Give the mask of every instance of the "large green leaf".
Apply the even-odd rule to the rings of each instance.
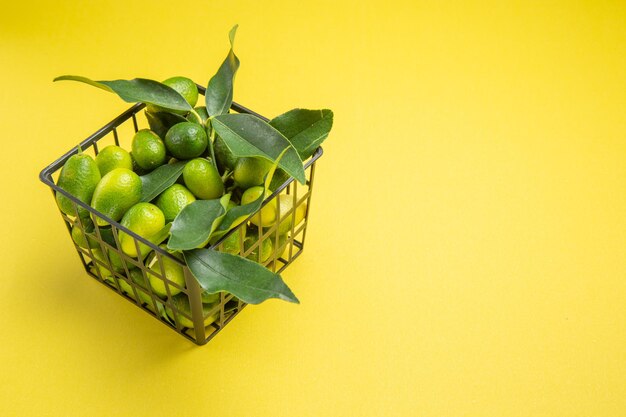
[[[247,114],[225,114],[212,118],[212,126],[232,153],[237,157],[262,157],[274,163],[283,152],[287,149],[277,165],[303,184],[306,180],[302,162],[297,152],[286,137],[272,126],[257,117]]]
[[[155,105],[172,110],[187,111],[193,110],[192,108],[182,95],[172,88],[157,81],[148,79],[138,78],[130,80],[95,81],[82,76],[64,75],[54,79],[54,81],[68,80],[81,82],[115,93],[125,101],[130,103],[141,102]]]
[[[145,114],[149,125],[151,130],[157,134],[161,139],[164,139],[168,130],[176,124],[183,122],[187,122],[188,120],[182,116],[177,114],[166,112],[158,112],[154,113],[146,111]]]
[[[211,235],[211,241],[215,242],[224,235],[247,219],[248,217],[259,209],[264,199],[264,194],[261,194],[256,200],[248,204],[234,207],[227,211],[222,220],[218,226]]]
[[[240,62],[233,50],[234,46],[234,40],[236,32],[238,26],[236,24],[231,30],[229,34],[230,45],[231,45],[230,51],[215,75],[211,78],[206,89],[205,98],[206,107],[209,115],[213,116],[228,113],[233,100],[233,88],[235,75],[239,67]]]
[[[180,161],[170,164],[162,165],[151,172],[140,177],[142,184],[142,194],[141,201],[146,202],[152,201],[155,198],[166,189],[175,183],[180,176],[186,164],[186,161]]]
[[[197,200],[185,207],[177,216],[174,220],[170,231],[171,235],[168,244],[168,248],[174,250],[187,250],[197,248],[208,240],[211,233],[215,230],[225,213],[225,210],[220,199],[215,199],[211,200]]]
[[[310,157],[327,137],[333,125],[333,112],[328,109],[317,110],[301,109],[293,109],[271,120],[269,124],[282,133],[292,144],[303,161]]]
[[[295,303],[299,303],[298,299],[284,282],[279,274],[274,273],[257,263],[239,256],[207,249],[197,249],[184,252],[185,260],[190,269],[202,288],[210,293],[225,291],[229,292],[245,302],[252,304],[258,304],[270,298],[276,298]]]

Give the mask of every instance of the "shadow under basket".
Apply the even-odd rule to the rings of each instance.
[[[202,289],[184,262],[163,248],[148,241],[79,200],[56,185],[61,169],[70,156],[77,154],[79,147],[75,147],[41,171],[40,179],[51,188],[53,195],[60,192],[71,200],[74,211],[72,216],[60,212],[87,274],[108,288],[116,292],[173,330],[199,345],[205,344],[227,325],[247,304],[226,292],[211,295],[202,293]],[[262,228],[245,221],[210,247],[216,250],[224,250],[227,243],[232,254],[234,242],[236,253],[261,263],[274,272],[281,272],[303,252],[308,222],[316,161],[322,154],[321,146],[310,159],[305,161],[306,185],[302,185],[290,177],[265,200],[261,208],[270,203],[279,205],[279,217],[272,227]],[[129,150],[134,133],[149,126],[145,118],[136,116],[146,106],[140,103],[133,106],[80,143],[80,147],[84,153],[95,157],[106,145],[117,145]],[[122,232],[132,237],[138,253],[150,252],[145,256],[131,257],[122,251],[119,239]],[[185,281],[184,286],[170,280],[166,271],[173,267],[183,269]],[[234,102],[230,110],[240,113],[252,114],[267,121],[267,119]],[[244,242],[245,234],[259,239]],[[281,202],[289,209],[280,209]],[[199,86],[199,91],[204,95],[204,88]]]

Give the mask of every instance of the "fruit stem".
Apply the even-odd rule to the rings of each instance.
[[[222,182],[226,182],[227,179],[231,176],[232,176],[233,173],[234,172],[227,169],[226,169],[224,173],[221,178],[222,180]]]

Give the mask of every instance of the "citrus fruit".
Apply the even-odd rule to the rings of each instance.
[[[179,76],[166,79],[162,83],[170,87],[176,91],[182,96],[184,97],[191,107],[195,106],[198,98],[198,92],[196,84],[190,78]],[[185,114],[185,111],[171,110],[152,104],[148,104],[146,107],[147,111],[154,113],[161,111],[172,112],[179,114]]]
[[[191,309],[188,297],[186,294],[178,294],[170,299],[170,303],[175,307],[177,311],[186,315],[192,317]],[[180,314],[174,314],[170,306],[166,304],[165,310],[168,316],[174,322],[176,317],[181,327],[193,328],[194,325],[192,320]],[[203,304],[202,309],[203,309],[204,323],[204,327],[208,326],[216,320],[219,316],[219,310],[209,316],[209,313],[215,308],[215,304]]]
[[[237,159],[228,147],[222,138],[218,136],[216,136],[213,144],[216,161],[220,170],[223,172],[227,170],[231,171],[234,169]]]
[[[165,256],[161,256],[162,261],[165,272],[165,278],[175,284],[179,287],[184,288],[185,284],[184,272],[183,267],[171,259]],[[148,274],[149,282],[154,293],[162,298],[166,298],[168,295],[163,279],[153,274]],[[158,259],[149,269],[157,274],[161,275],[162,273],[161,267]],[[170,293],[172,295],[178,294],[181,290],[168,282]]]
[[[126,168],[132,170],[132,160],[130,155],[127,151],[120,147],[115,145],[111,145],[102,149],[95,158],[96,163],[102,176],[106,175],[107,173],[116,168]]]
[[[159,232],[165,226],[165,218],[163,213],[158,207],[153,204],[144,202],[139,202],[128,209],[121,220],[121,225],[140,236],[147,239]],[[133,237],[124,232],[119,232],[119,238],[121,249],[124,253],[132,257],[138,256],[137,250],[137,246]],[[146,256],[150,249],[147,245],[139,242],[140,253]]]
[[[178,184],[173,184],[160,194],[156,201],[156,205],[161,209],[165,217],[165,221],[168,222],[173,221],[183,208],[197,199],[194,196],[185,186]]]
[[[95,248],[97,249],[92,249],[92,253],[95,259],[93,262],[93,266],[99,269],[102,276],[104,278],[115,275],[112,272],[120,273],[124,272],[124,267],[123,262],[120,256],[116,252],[111,250],[107,250],[108,257],[107,255],[106,257],[101,249]],[[102,262],[104,266],[97,262],[95,260]]]
[[[224,192],[224,185],[218,171],[210,161],[204,158],[197,158],[188,162],[185,166],[182,174],[184,182],[188,189],[199,199],[215,199],[221,197]]]
[[[166,160],[166,150],[165,145],[159,136],[149,129],[141,129],[133,137],[131,145],[133,158],[138,166],[145,170],[152,170],[159,166],[164,164]]]
[[[279,208],[279,214],[280,222],[278,228],[278,235],[284,235],[290,231],[292,227],[292,222],[294,223],[294,227],[300,224],[304,218],[306,213],[307,203],[303,202],[296,207],[295,214],[295,223],[294,221],[294,212],[287,213],[293,208],[293,196],[282,194],[278,196],[279,200],[278,204]]]
[[[261,208],[259,212],[250,219],[250,222],[258,226],[267,227],[271,226],[275,223],[278,213],[276,199],[274,198]],[[241,204],[244,205],[252,202],[261,196],[265,194],[265,189],[261,186],[256,186],[247,189],[242,195],[241,200]]]
[[[96,163],[91,156],[83,154],[79,154],[69,157],[61,171],[57,184],[60,188],[66,191],[81,201],[89,204],[96,188],[101,178],[100,172]],[[60,210],[64,213],[71,216],[76,216],[73,203],[70,199],[62,194],[57,192],[55,197]],[[77,205],[78,215],[82,217],[87,217],[89,213],[87,210]]]
[[[119,221],[128,209],[140,201],[142,189],[142,184],[141,180],[137,174],[130,170],[125,168],[116,168],[105,175],[96,186],[91,202],[91,206],[101,213],[115,221]],[[107,221],[99,217],[96,220],[99,226],[107,225]]]
[[[270,257],[272,255],[273,249],[272,237],[270,236],[266,238],[250,252],[247,256],[248,259],[261,263],[265,263]],[[247,252],[259,239],[258,232],[253,232],[245,239],[244,244],[244,250]],[[259,250],[260,252],[260,259],[259,256]]]
[[[181,160],[190,159],[200,156],[205,150],[208,144],[208,139],[205,131],[203,127],[195,123],[189,122],[182,122],[173,126],[167,133],[165,139],[165,145],[170,154],[176,158]]]
[[[242,238],[245,241],[247,229],[244,225],[242,227],[235,231],[230,235],[222,242],[221,251],[235,255],[239,254],[241,248],[240,243]]]
[[[147,289],[145,278],[140,269],[134,268],[129,271],[130,277],[137,291],[137,293],[141,302],[150,305],[152,304],[152,299],[146,291],[146,287]],[[122,279],[118,279],[118,282],[122,291],[127,294],[132,298],[135,299],[135,293],[130,284],[126,280]]]
[[[71,231],[71,235],[72,239],[79,247],[85,248],[99,248],[99,243],[91,236],[87,237],[85,234],[78,221],[73,224]],[[85,218],[80,220],[82,220],[82,224],[87,234],[91,234],[94,229],[94,224],[90,218]]]
[[[237,160],[234,167],[234,172],[233,176],[235,181],[240,188],[244,189],[263,184],[265,177],[273,164],[265,159],[254,157],[242,157]]]

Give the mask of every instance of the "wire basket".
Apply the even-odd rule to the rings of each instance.
[[[138,235],[89,206],[56,185],[61,169],[69,157],[77,153],[79,149],[75,147],[41,171],[40,180],[51,187],[53,195],[60,192],[71,200],[75,216],[69,216],[60,211],[71,237],[74,228],[73,243],[88,275],[142,309],[173,330],[199,345],[207,343],[235,317],[247,304],[226,292],[211,296],[202,293],[202,289],[184,262],[163,248]],[[302,253],[306,236],[316,161],[322,154],[321,146],[305,163],[306,185],[304,186],[289,178],[266,199],[260,209],[247,219],[254,217],[262,208],[273,200],[279,205],[282,198],[291,200],[291,210],[278,210],[280,216],[272,227],[253,226],[253,231],[258,238],[251,244],[244,244],[245,227],[250,231],[252,226],[245,221],[225,235],[210,248],[223,251],[226,240],[233,242],[232,234],[238,235],[238,254],[261,263],[274,272],[281,272]],[[94,156],[105,146],[114,144],[128,149],[134,133],[143,128],[148,128],[145,118],[138,119],[137,114],[146,106],[140,103],[133,106],[79,144],[84,153]],[[119,240],[120,231],[133,238],[137,253],[141,254],[140,245],[147,245],[151,252],[145,257],[132,257],[122,252]],[[172,262],[183,268],[185,281],[184,287],[168,279],[165,264]],[[252,114],[267,121],[264,117],[234,102],[230,108],[234,112]],[[164,287],[167,297],[163,299],[152,290],[151,279]],[[79,209],[88,211],[93,225],[78,215]],[[75,236],[85,237],[82,245],[76,243]],[[271,246],[271,255],[264,254],[267,246]],[[198,85],[199,92],[204,95],[205,89]],[[107,226],[98,226],[98,218]],[[295,215],[304,213],[302,221]],[[284,223],[288,226],[286,235]]]

